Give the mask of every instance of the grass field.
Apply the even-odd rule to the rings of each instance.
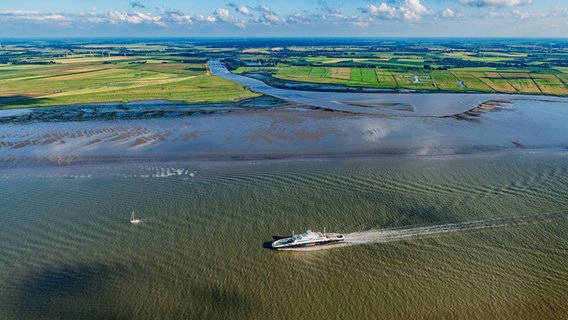
[[[560,43],[555,46],[548,42],[539,43],[536,39],[533,47],[519,47],[509,42],[501,43],[488,41],[481,47],[469,41],[457,44],[453,39],[446,45],[442,42],[433,46],[426,43],[393,40],[354,44],[335,43],[312,45],[309,40],[303,45],[295,42],[286,46],[284,40],[276,40],[272,43],[262,42],[221,43],[215,40],[210,43],[191,43],[182,41],[147,43],[137,42],[116,44],[104,42],[98,43],[54,42],[52,48],[45,48],[47,42],[13,44],[3,45],[0,51],[0,109],[108,102],[120,102],[160,99],[185,102],[227,102],[257,96],[239,84],[211,75],[207,69],[206,60],[213,58],[234,57],[234,68],[242,64],[237,61],[260,62],[266,66],[241,66],[233,72],[240,73],[267,71],[274,77],[284,80],[322,84],[331,84],[356,87],[448,92],[489,92],[539,94],[568,96],[568,46]]]
[[[173,60],[148,59],[144,57],[113,58],[84,58],[59,59],[48,65],[0,65],[0,107],[8,108],[32,107],[107,102],[122,102],[160,99],[187,102],[227,102],[257,96],[240,85],[222,78],[207,74],[205,58],[188,64]]]
[[[275,57],[275,53],[268,53],[263,59],[272,61],[271,67],[267,68],[272,72],[273,76],[280,79],[325,84],[340,84],[345,86],[394,89],[408,89],[424,91],[463,92],[490,92],[536,94],[568,96],[568,68],[565,61],[568,57],[568,48],[558,43],[554,51],[550,43],[539,43],[536,39],[534,45],[527,47],[519,46],[507,41],[502,43],[487,41],[481,45],[467,42],[458,45],[454,42],[447,46],[441,43],[433,46],[419,43],[399,43],[395,41],[385,41],[382,46],[335,46],[289,47]],[[243,73],[261,70],[263,67],[240,67],[238,72]]]
[[[274,68],[250,67],[239,68],[238,73],[252,72],[267,69],[273,71],[275,77],[286,80],[315,83],[338,84],[357,87],[382,88],[388,89],[399,88],[419,90],[435,90],[456,92],[463,91],[539,94],[558,95],[568,95],[568,89],[566,85],[568,78],[568,74],[563,72],[551,73],[506,70],[500,71],[493,68],[460,68],[444,70],[407,70],[376,68],[359,68],[314,66],[283,66]]]

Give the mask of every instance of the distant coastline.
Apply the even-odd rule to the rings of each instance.
[[[3,39],[0,50],[0,109],[47,107],[111,102],[116,103],[149,100],[164,100],[187,103],[230,103],[259,96],[242,85],[212,76],[207,65],[208,60],[230,57],[226,63],[234,73],[254,75],[274,87],[303,90],[378,92],[498,93],[561,96],[568,96],[568,41],[564,39],[440,38],[265,38],[123,39],[119,38],[103,39]]]

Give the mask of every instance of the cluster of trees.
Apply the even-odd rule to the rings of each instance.
[[[50,65],[58,63],[54,61],[39,61],[29,60],[23,59],[25,60],[16,60],[7,62],[7,63],[11,63],[17,65]]]

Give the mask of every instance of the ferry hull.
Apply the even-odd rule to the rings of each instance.
[[[278,250],[299,249],[303,249],[314,246],[318,246],[329,245],[334,244],[338,242],[344,241],[344,235],[340,234],[322,234],[318,232],[312,232],[310,229],[301,235],[296,235],[292,237],[281,239],[274,241],[271,245],[272,249]]]
[[[299,244],[276,247],[272,246],[272,249],[277,250],[284,250],[303,249],[315,246],[323,246],[335,244],[344,240],[342,239],[340,240],[336,240],[324,242],[311,243]]]

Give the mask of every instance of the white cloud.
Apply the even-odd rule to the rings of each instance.
[[[264,12],[269,13],[273,13],[273,12],[268,6],[264,5],[259,5],[258,8],[258,10]]]
[[[552,12],[551,15],[551,16],[562,17],[568,17],[568,7],[560,8],[562,7],[555,7]],[[566,22],[568,25],[568,20]]]
[[[370,25],[369,22],[363,21],[356,21],[352,22],[352,26],[353,25],[357,27],[364,28],[369,26]]]
[[[55,21],[62,21],[67,19],[63,16],[59,14],[49,14],[47,15],[40,15],[34,16],[30,16],[27,18],[31,20],[44,21],[48,20]]]
[[[556,17],[561,16],[561,12],[556,11],[553,13],[545,13],[529,12],[517,10],[513,10],[509,12],[490,12],[487,16],[487,18],[492,19],[516,19],[525,20],[532,19],[536,21],[538,19],[543,19],[552,18]],[[568,16],[566,13],[565,16]],[[564,10],[568,11],[568,9]]]
[[[531,4],[533,0],[458,0],[463,4],[471,6],[482,7],[490,7],[494,8],[507,7],[517,6],[518,5]]]
[[[223,21],[226,21],[231,19],[231,17],[229,12],[230,11],[224,8],[217,8],[215,12],[215,14],[217,17]]]
[[[164,16],[162,16],[163,20],[165,21],[174,23],[182,25],[183,24],[192,24],[193,22],[190,16],[183,13],[183,12],[172,10],[168,10],[170,11],[166,11]]]
[[[252,14],[249,8],[245,6],[240,6],[236,8],[236,11],[242,14],[247,16],[251,16]]]
[[[366,9],[362,9],[362,11],[368,13],[373,16],[383,18],[390,19],[394,19],[398,17],[398,13],[396,8],[392,7],[385,3],[381,3],[379,6],[371,5],[373,4],[367,5]]]
[[[73,22],[67,17],[62,14],[58,13],[42,13],[37,11],[17,10],[0,10],[0,21],[11,21],[11,23],[24,23],[26,22],[39,24],[43,25],[52,24],[52,25],[64,28],[68,28],[73,26]]]
[[[57,13],[42,13],[35,11],[13,10],[0,10],[0,17],[17,19],[20,20],[44,21],[50,20],[53,21],[60,21],[67,20],[66,17],[61,14]]]
[[[285,23],[285,20],[282,19],[275,14],[273,13],[264,13],[263,16],[265,20],[266,21],[273,24],[281,24]]]
[[[125,23],[132,24],[140,24],[144,23],[153,24],[161,26],[165,26],[165,24],[162,20],[162,16],[157,16],[150,14],[146,14],[138,12],[108,12],[107,16],[108,20],[111,24]]]
[[[38,15],[41,13],[37,11],[19,10],[0,10],[0,15],[3,16],[17,16],[34,15]]]
[[[526,12],[522,12],[519,10],[513,10],[512,13],[515,16],[521,19],[528,19],[532,17],[532,15],[530,13]]]
[[[232,24],[241,28],[245,28],[247,25],[245,21],[237,19],[231,15],[228,9],[224,8],[217,8],[215,11],[215,16],[216,16],[218,20],[228,23]]]
[[[428,9],[418,0],[405,0],[402,6],[397,7],[391,6],[384,2],[377,6],[370,4],[363,8],[360,9],[363,13],[367,13],[374,17],[385,19],[392,19],[410,21],[412,22],[419,21],[424,17],[422,16],[430,15],[432,12]]]
[[[196,14],[198,15],[195,15],[194,19],[199,22],[203,22],[212,23],[216,22],[217,19],[215,17],[211,16],[205,16],[200,14]]]
[[[456,12],[450,8],[446,8],[440,12],[440,16],[443,18],[458,18],[463,16],[463,13],[457,12]]]
[[[304,17],[301,13],[297,12],[287,17],[288,22],[292,24],[302,24],[306,25],[311,24],[312,21],[308,18]]]
[[[420,2],[420,0],[405,0],[405,4],[406,8],[416,14],[421,15],[428,13],[429,10],[424,7]]]
[[[551,5],[547,8],[532,6],[521,7],[521,5],[532,3],[533,0],[448,0],[465,5],[479,7],[479,10],[465,11],[465,7],[453,8],[442,7],[434,12],[429,8],[427,0],[368,0],[365,6],[359,8],[359,15],[343,14],[334,6],[330,6],[328,2],[336,4],[336,2],[321,0],[312,0],[312,9],[298,8],[278,9],[278,13],[269,6],[257,3],[253,6],[244,4],[229,3],[223,7],[210,9],[209,15],[197,12],[190,15],[175,9],[151,7],[142,8],[137,0],[129,0],[132,7],[124,11],[98,12],[96,8],[87,13],[45,12],[30,10],[0,10],[0,26],[5,30],[16,30],[15,26],[29,25],[28,29],[41,29],[73,27],[78,35],[84,30],[94,30],[98,27],[108,33],[117,25],[125,24],[147,26],[139,29],[141,34],[150,27],[165,27],[187,31],[185,26],[206,27],[215,24],[219,25],[214,32],[238,34],[235,27],[250,29],[265,34],[279,32],[301,34],[305,31],[325,35],[339,31],[346,35],[351,34],[365,34],[361,29],[382,26],[378,31],[382,32],[388,28],[398,27],[385,32],[422,34],[422,28],[442,33],[446,32],[441,25],[429,23],[428,18],[433,21],[447,19],[449,25],[458,21],[473,29],[484,23],[482,19],[511,24],[517,21],[517,26],[529,26],[547,25],[554,35],[561,35],[568,22],[568,9],[563,4]],[[354,6],[345,2],[340,6]],[[547,31],[538,31],[545,36]],[[131,32],[136,33],[136,29],[132,27]],[[480,31],[479,35],[483,36],[485,31]],[[382,24],[381,20],[391,20]],[[455,34],[453,30],[447,30],[451,34]],[[263,26],[274,26],[267,29]]]

